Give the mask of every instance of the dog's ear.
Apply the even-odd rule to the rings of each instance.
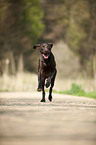
[[[37,48],[35,47],[40,47],[40,44],[36,44],[32,47],[35,49]]]
[[[48,43],[49,47],[52,48],[53,47],[53,43]]]

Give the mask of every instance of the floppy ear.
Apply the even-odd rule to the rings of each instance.
[[[48,43],[49,47],[52,48],[53,47],[53,43]]]
[[[36,44],[32,47],[35,49],[37,48],[35,47],[40,47],[40,44]]]

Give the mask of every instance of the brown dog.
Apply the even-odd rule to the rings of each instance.
[[[36,49],[36,47],[38,47],[40,51],[39,67],[38,70],[38,86],[37,91],[41,91],[42,89],[42,98],[41,102],[45,102],[45,92],[44,87],[45,85],[47,89],[50,85],[49,98],[48,96],[49,101],[52,101],[52,88],[53,88],[56,75],[57,71],[56,69],[56,65],[55,61],[54,56],[51,51],[51,49],[53,46],[53,44],[51,43],[44,43],[42,44],[35,44],[33,48]]]

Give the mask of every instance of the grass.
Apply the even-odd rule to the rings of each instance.
[[[61,80],[57,78],[56,81],[54,88],[56,90],[52,92],[56,93],[65,94],[77,96],[81,96],[88,97],[96,99],[96,89],[94,84],[94,80],[83,79],[79,80],[81,79],[76,80],[68,79],[63,79]],[[4,75],[1,77],[0,78],[0,92],[15,92],[20,91],[31,92],[36,91],[38,79],[37,80],[37,75],[35,74],[28,73],[24,73],[22,74],[18,74],[15,76],[10,76]]]
[[[96,91],[89,92],[85,92],[81,87],[82,86],[77,85],[74,83],[73,83],[70,90],[60,91],[55,91],[55,90],[52,92],[57,93],[70,95],[81,96],[88,97],[96,99]]]
[[[22,91],[28,91],[26,92],[31,91],[35,91],[37,86],[37,75],[29,73],[20,73],[22,74],[18,74],[15,76],[9,76],[4,74],[4,75],[0,77],[0,92],[5,92],[3,91],[8,92],[8,91],[11,92],[15,92],[20,91],[24,92]]]
[[[7,89],[5,90],[0,90],[0,92],[9,92]]]

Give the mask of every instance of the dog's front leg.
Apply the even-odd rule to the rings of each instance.
[[[45,92],[44,87],[45,79],[44,78],[40,78],[42,79],[41,83],[42,87],[42,98],[41,102],[45,102]]]
[[[39,58],[39,62],[38,71],[38,86],[37,91],[41,91],[42,90],[41,81],[41,73],[40,64],[40,60]]]
[[[50,77],[51,77],[51,86],[49,92],[49,97],[48,98],[51,103],[52,99],[52,89],[54,85],[55,78],[57,73],[57,72],[56,68],[53,73],[52,73]]]
[[[38,76],[38,86],[37,91],[41,91],[42,90],[41,77],[41,73],[39,69]]]

